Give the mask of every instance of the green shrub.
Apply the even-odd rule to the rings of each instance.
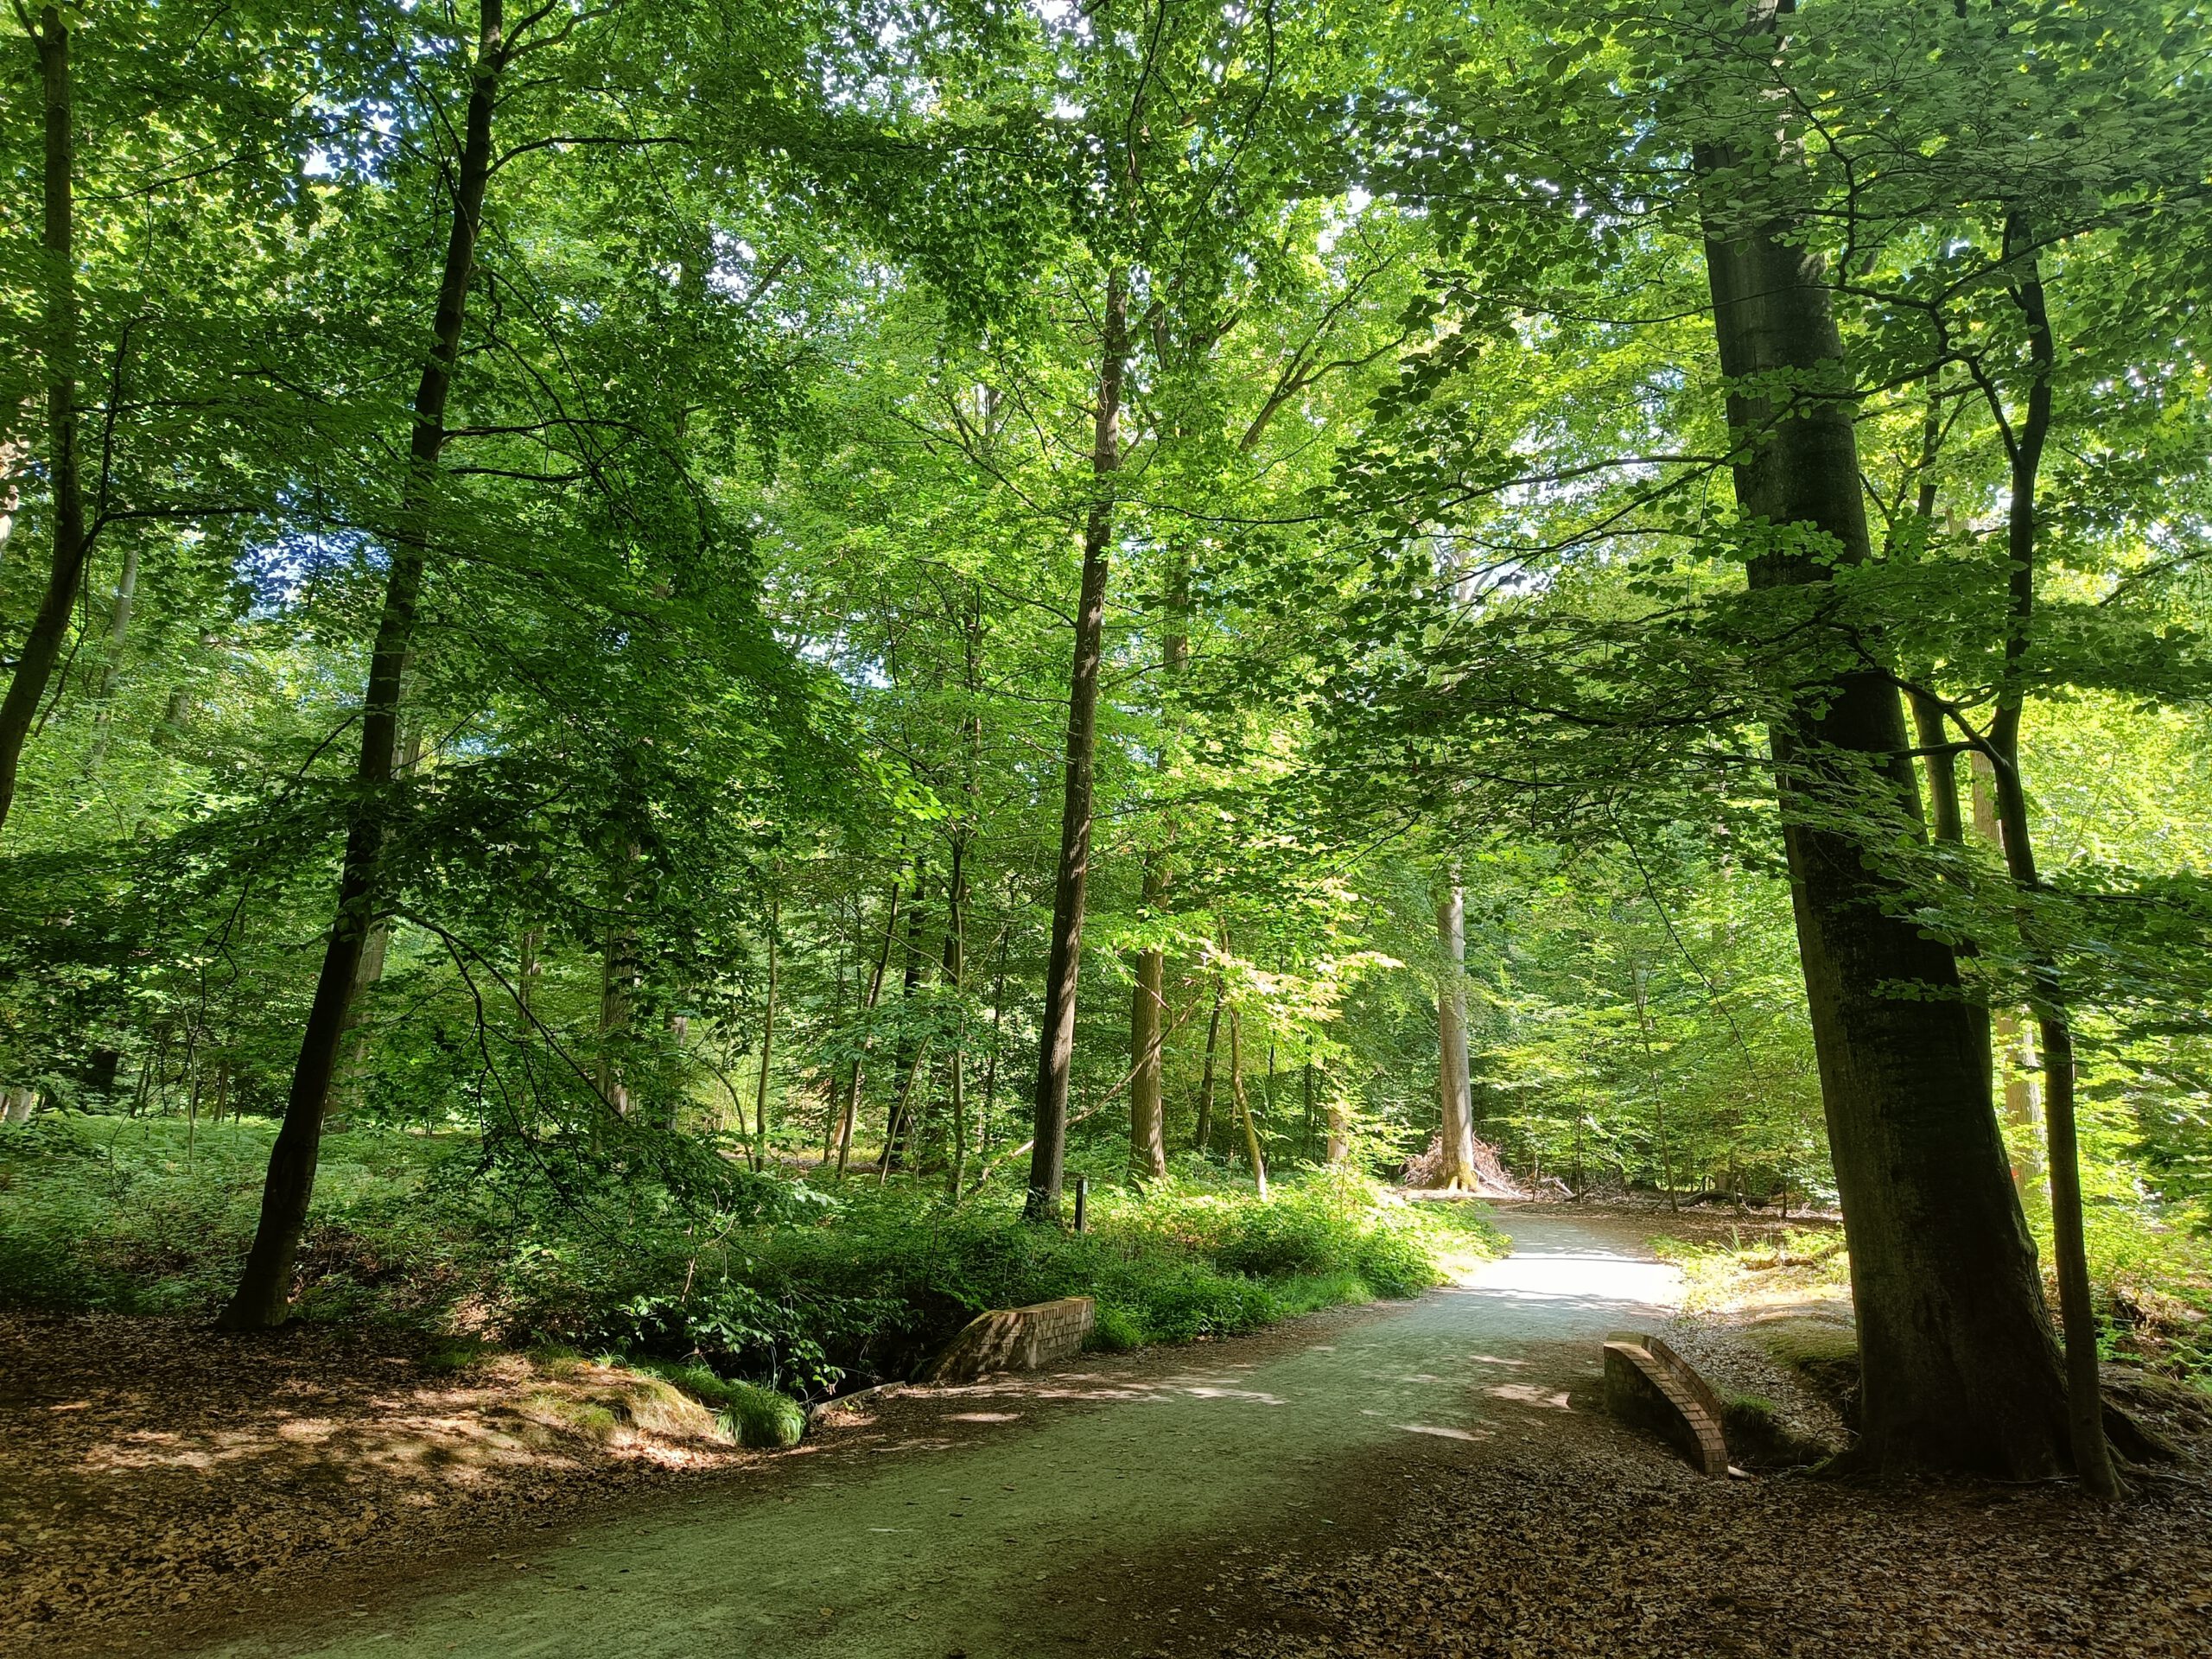
[[[1236,1334],[1323,1306],[1420,1293],[1453,1255],[1494,1251],[1501,1241],[1468,1205],[1407,1205],[1367,1180],[1340,1173],[1293,1176],[1263,1205],[1251,1188],[1211,1172],[1093,1193],[1091,1230],[1083,1234],[1023,1222],[1018,1192],[998,1189],[950,1206],[932,1193],[860,1184],[830,1193],[771,1176],[662,1183],[648,1171],[615,1180],[596,1166],[561,1175],[566,1148],[550,1148],[538,1171],[474,1138],[371,1128],[327,1137],[301,1269],[299,1311],[311,1319],[396,1325],[447,1338],[424,1352],[430,1369],[465,1367],[491,1342],[617,1352],[647,1363],[716,1409],[735,1410],[729,1377],[814,1395],[848,1381],[906,1376],[979,1311],[1083,1294],[1097,1300],[1093,1346],[1114,1350]],[[55,1307],[212,1314],[229,1291],[252,1233],[272,1125],[210,1126],[54,1113],[0,1135],[0,1300]],[[704,1192],[731,1208],[702,1212],[683,1195]]]

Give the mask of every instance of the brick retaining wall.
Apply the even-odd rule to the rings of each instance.
[[[1072,1297],[1017,1308],[989,1311],[972,1320],[920,1375],[923,1382],[939,1384],[969,1382],[993,1371],[1033,1370],[1078,1353],[1095,1324],[1095,1300],[1089,1297]]]

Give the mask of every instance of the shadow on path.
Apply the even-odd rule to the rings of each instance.
[[[1633,1222],[1502,1209],[1516,1250],[1454,1286],[1377,1311],[1307,1320],[1272,1342],[1158,1352],[931,1393],[910,1428],[859,1455],[798,1465],[788,1479],[694,1496],[669,1510],[610,1516],[568,1531],[558,1545],[459,1564],[436,1580],[365,1609],[337,1609],[311,1630],[293,1627],[200,1650],[213,1655],[462,1655],[483,1658],[788,1655],[793,1659],[1014,1659],[1042,1652],[1148,1653],[1154,1630],[1220,1611],[1164,1605],[1147,1562],[1212,1560],[1263,1541],[1339,1528],[1349,1544],[1389,1509],[1389,1459],[1479,1455],[1485,1442],[1524,1433],[1529,1415],[1569,1410],[1569,1382],[1595,1370],[1596,1343],[1611,1328],[1650,1319],[1678,1298],[1678,1276],[1637,1253],[1641,1230]]]

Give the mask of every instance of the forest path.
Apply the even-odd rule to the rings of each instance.
[[[564,1541],[457,1565],[439,1580],[296,1627],[201,1650],[227,1656],[790,1656],[791,1659],[1020,1659],[1040,1653],[1147,1654],[1177,1631],[1224,1616],[1207,1605],[1198,1577],[1225,1555],[1335,1540],[1356,1548],[1388,1510],[1394,1462],[1481,1458],[1484,1444],[1556,1432],[1570,1386],[1595,1377],[1599,1339],[1611,1328],[1657,1318],[1680,1294],[1677,1272],[1648,1258],[1637,1221],[1500,1206],[1513,1254],[1415,1301],[1302,1321],[1277,1338],[1153,1352],[926,1395],[938,1418],[858,1456],[782,1459],[790,1478],[563,1529]]]

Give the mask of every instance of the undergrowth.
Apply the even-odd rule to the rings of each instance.
[[[2105,1358],[2127,1360],[2212,1388],[2212,1219],[2196,1204],[2156,1213],[2133,1205],[2092,1204],[2085,1214],[2085,1239]],[[1662,1236],[1649,1241],[1656,1254],[1685,1269],[1687,1306],[1694,1311],[1738,1310],[1849,1293],[1849,1259],[1840,1228],[1792,1230],[1777,1236],[1703,1243]],[[2057,1297],[2047,1205],[2031,1201],[2027,1211],[2051,1307]]]
[[[710,1199],[650,1179],[564,1185],[554,1165],[507,1161],[473,1137],[369,1130],[326,1137],[301,1273],[299,1316],[308,1320],[379,1325],[423,1334],[429,1363],[464,1364],[481,1343],[564,1344],[640,1358],[754,1436],[787,1432],[773,1405],[728,1389],[741,1382],[804,1397],[906,1375],[977,1312],[1082,1294],[1097,1299],[1095,1345],[1113,1350],[1231,1335],[1324,1306],[1419,1294],[1458,1259],[1497,1252],[1503,1241],[1470,1206],[1408,1204],[1345,1171],[1294,1175],[1263,1204],[1249,1185],[1183,1174],[1145,1187],[1094,1191],[1087,1233],[1024,1224],[1013,1190],[976,1195],[957,1206],[901,1183],[832,1188],[736,1170]],[[49,1115],[0,1135],[0,1302],[132,1313],[210,1316],[230,1289],[253,1228],[272,1128]]]

